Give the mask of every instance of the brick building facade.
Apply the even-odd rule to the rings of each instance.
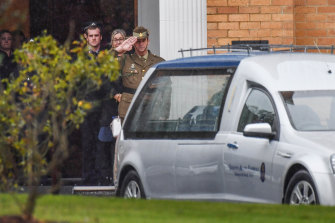
[[[207,0],[207,22],[208,36],[207,41],[208,47],[230,44],[232,40],[268,40],[270,44],[274,44],[321,45],[330,45],[335,44],[335,0]]]

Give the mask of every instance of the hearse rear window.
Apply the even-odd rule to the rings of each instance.
[[[201,70],[159,70],[154,73],[142,89],[133,106],[125,123],[124,132],[126,138],[214,138],[219,126],[220,118],[227,89],[233,74],[236,68],[223,68],[225,69]]]

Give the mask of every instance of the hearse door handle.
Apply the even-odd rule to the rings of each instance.
[[[227,146],[229,149],[235,149],[235,150],[239,148],[237,147],[239,147],[237,143],[236,142],[234,143],[228,143]]]

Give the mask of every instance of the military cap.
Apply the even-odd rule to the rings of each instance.
[[[100,34],[102,31],[102,27],[101,23],[95,22],[90,22],[86,23],[83,29],[84,33],[86,33],[88,29],[94,29],[99,28],[100,30]]]
[[[148,29],[144,28],[146,27],[138,26],[140,27],[136,27],[133,31],[133,36],[136,37],[138,38],[136,39],[144,39],[149,37],[149,33]]]

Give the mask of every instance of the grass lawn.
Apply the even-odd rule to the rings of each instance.
[[[130,222],[134,222],[138,223],[145,222],[162,222],[199,223],[206,222],[213,223],[217,222],[242,223],[260,223],[264,222],[268,223],[277,222],[285,223],[296,222],[315,222],[319,223],[328,222],[335,223],[335,207],[314,206],[298,206],[276,205],[250,204],[246,204],[215,202],[204,202],[153,200],[127,200],[109,197],[98,197],[71,195],[45,195],[38,200],[35,217],[39,219],[76,223],[100,223],[115,222],[119,223]],[[0,216],[5,215],[12,215],[20,213],[19,209],[11,196],[7,194],[0,194]],[[23,202],[27,196],[18,194],[19,201]]]

